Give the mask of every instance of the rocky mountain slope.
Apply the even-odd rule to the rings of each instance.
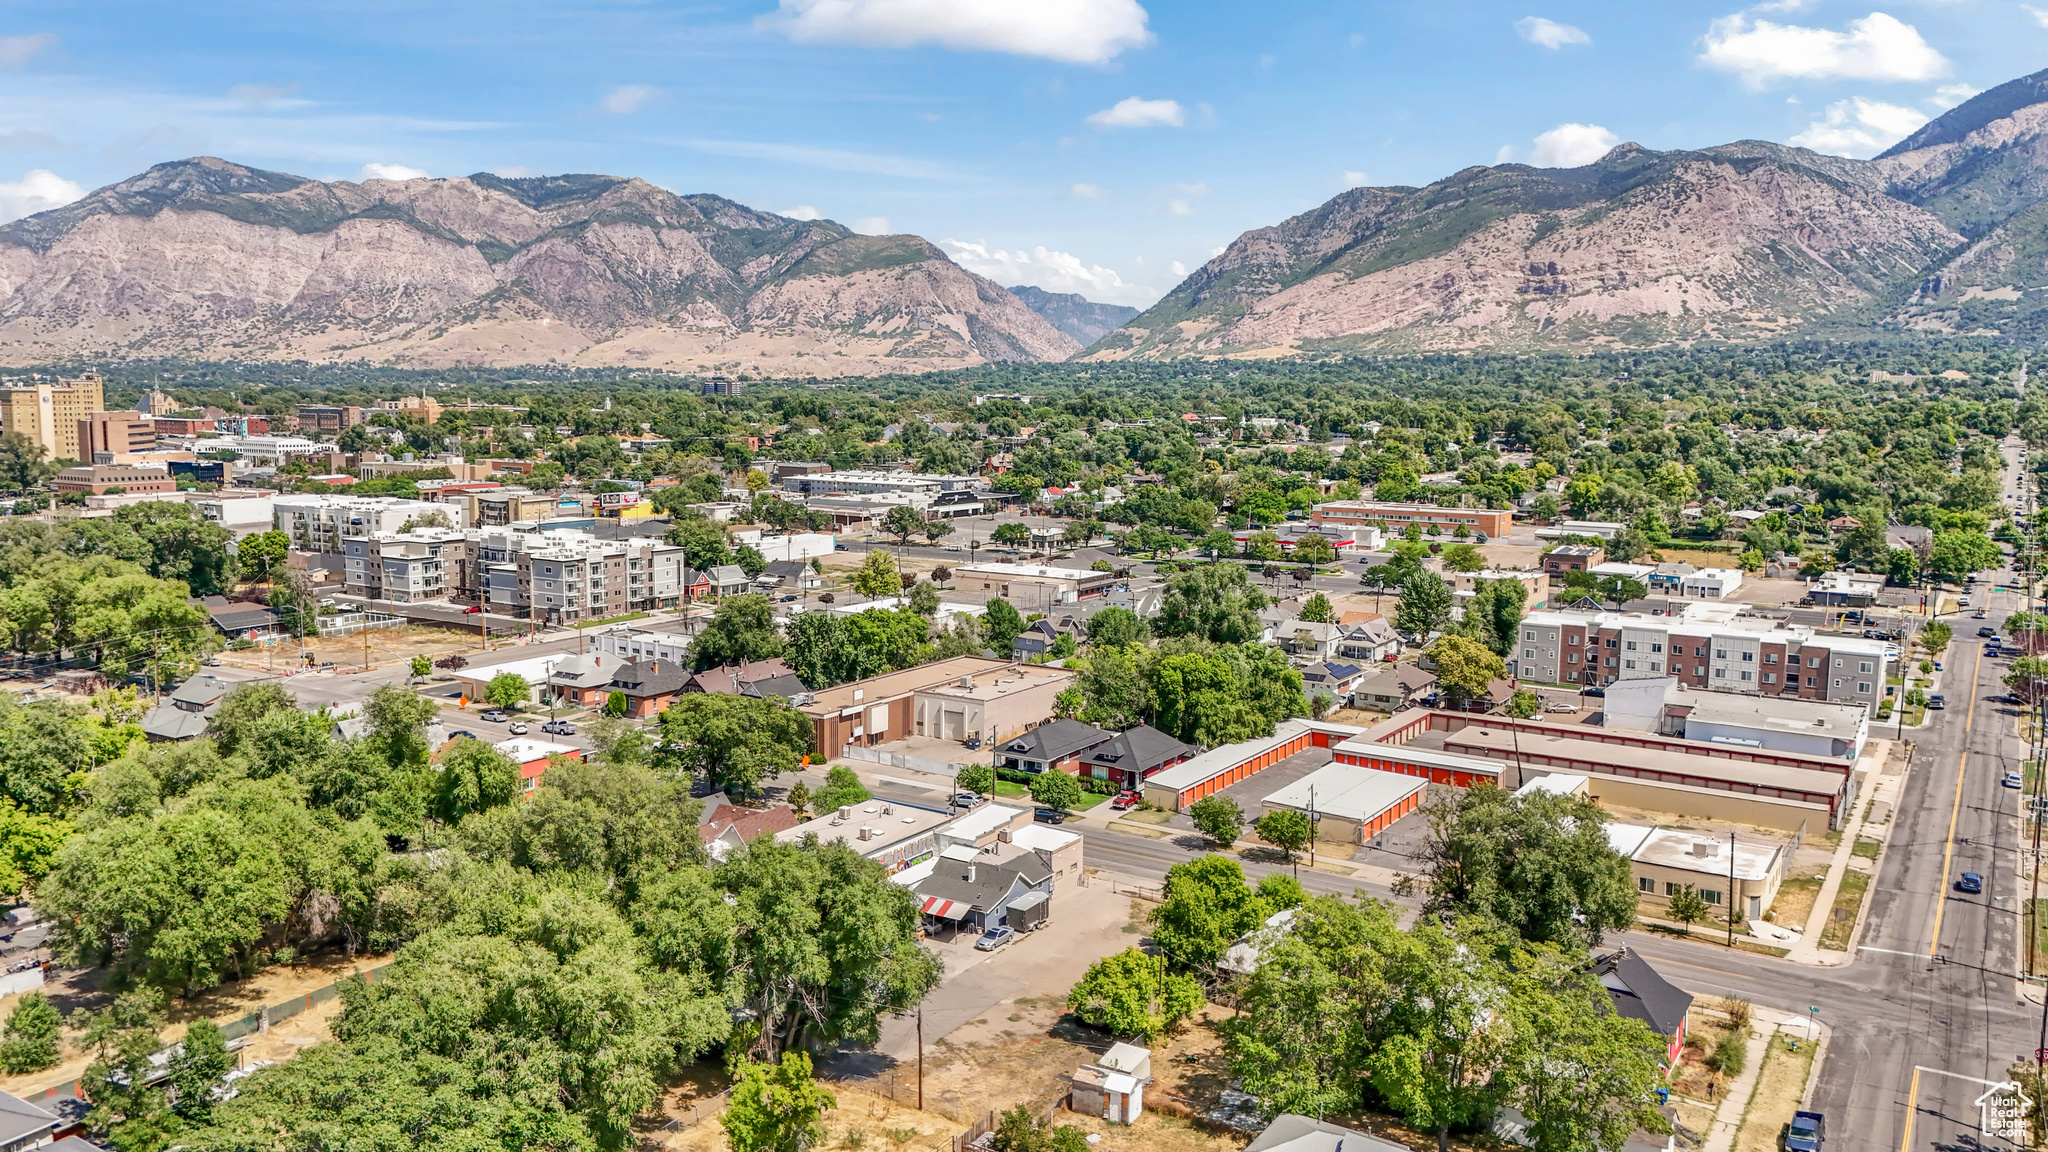
[[[357,359],[416,365],[561,363],[739,370],[821,376],[958,367],[989,361],[1063,359],[1081,347],[999,285],[961,269],[928,242],[913,236],[859,236],[830,221],[796,221],[708,195],[678,196],[637,179],[584,175],[507,180],[485,174],[465,178],[324,183],[203,158],[161,165],[63,208],[0,226],[0,363],[33,363],[86,355]]]
[[[1056,328],[1085,345],[1090,344],[1105,334],[1139,315],[1141,310],[1133,307],[1093,302],[1078,294],[1049,292],[1034,286],[1013,286],[1008,290],[1027,306],[1043,317]]]
[[[1281,224],[1244,234],[1150,310],[1094,344],[1083,357],[1266,356],[1319,351],[1642,345],[1698,339],[1748,340],[1802,332],[1861,333],[1909,328],[1961,331],[2032,326],[2025,279],[2048,280],[2048,71],[1985,92],[1930,123],[1875,161],[1853,161],[1754,140],[1694,151],[1653,152],[1629,143],[1582,168],[1474,167],[1424,188],[1358,188]]]

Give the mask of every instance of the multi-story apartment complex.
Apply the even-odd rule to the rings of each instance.
[[[444,599],[451,593],[450,580],[474,545],[463,532],[438,528],[421,528],[405,533],[381,533],[344,540],[345,588],[349,594],[401,603],[414,603]]]
[[[526,532],[488,529],[471,533],[475,546],[466,558],[451,590],[490,605],[493,610],[547,624],[597,619],[631,610],[674,606],[684,597],[686,571],[683,549],[652,538],[605,540],[583,531]]]
[[[1873,714],[1883,696],[1889,645],[1873,639],[1817,634],[1813,629],[1739,616],[1732,605],[1698,604],[1675,616],[1609,612],[1535,611],[1523,618],[1518,642],[1506,662],[1510,677],[1589,688],[1640,677],[1672,677],[1688,688],[1859,705]]]
[[[90,462],[80,443],[80,423],[104,408],[103,380],[96,372],[74,379],[59,378],[53,382],[12,383],[0,388],[0,433],[21,433],[46,450],[46,459]]]
[[[345,540],[403,532],[407,525],[424,519],[432,526],[444,526],[457,530],[467,527],[466,510],[458,505],[392,498],[321,495],[280,495],[274,501],[275,527],[286,533],[292,547],[303,551],[342,553]]]
[[[517,487],[502,487],[493,489],[463,493],[447,501],[451,503],[462,502],[470,509],[473,523],[480,527],[503,527],[517,522],[545,519],[555,514],[558,504],[556,497]]]
[[[1336,501],[1315,505],[1311,517],[1314,522],[1347,525],[1376,525],[1397,533],[1412,523],[1453,533],[1459,526],[1494,539],[1508,533],[1512,520],[1511,511],[1498,509],[1443,507],[1427,504],[1363,501]]]

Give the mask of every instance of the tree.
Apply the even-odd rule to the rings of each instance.
[[[954,534],[956,526],[945,518],[932,517],[924,520],[919,530],[927,539],[928,543],[934,545],[947,536]]]
[[[909,603],[910,610],[920,616],[931,620],[936,614],[941,604],[937,588],[930,582],[920,582],[912,588]]]
[[[1449,625],[1454,596],[1450,585],[1432,573],[1416,569],[1401,584],[1400,598],[1394,617],[1395,627],[1408,636],[1420,640],[1441,632]]]
[[[1266,597],[1252,586],[1243,566],[1216,564],[1196,567],[1171,578],[1158,617],[1153,623],[1154,632],[1163,637],[1197,637],[1219,644],[1235,644],[1258,640],[1262,631],[1257,613],[1268,605]]]
[[[1196,828],[1216,844],[1225,847],[1233,845],[1241,834],[1246,819],[1236,801],[1220,795],[1210,795],[1194,803],[1189,811]]]
[[[1314,565],[1329,563],[1337,558],[1336,549],[1327,539],[1317,534],[1311,533],[1298,538],[1291,553],[1295,559],[1305,564]]]
[[[1383,1043],[1364,1060],[1364,1069],[1373,1088],[1416,1129],[1436,1133],[1439,1152],[1448,1152],[1450,1130],[1490,1119],[1505,1087],[1499,1075],[1510,1055],[1508,1031],[1493,1019],[1509,974],[1498,956],[1502,949],[1482,925],[1449,926],[1420,921],[1389,960],[1386,973],[1397,992],[1390,1007],[1391,1026]]]
[[[1168,973],[1164,957],[1149,955],[1133,946],[1094,963],[1068,994],[1068,1004],[1081,1020],[1121,1038],[1130,1038],[1148,1044],[1203,1008],[1207,1000],[1200,984],[1189,976]]]
[[[896,505],[887,513],[879,527],[883,533],[896,537],[899,545],[907,544],[912,537],[920,533],[925,525],[924,517],[918,510],[907,505]]]
[[[996,526],[990,537],[994,543],[1011,547],[1020,547],[1030,544],[1030,532],[1022,523],[1010,522]]]
[[[697,670],[773,658],[783,653],[784,645],[770,601],[766,595],[752,593],[723,598],[690,647]]]
[[[613,691],[607,694],[604,709],[605,715],[615,718],[624,717],[630,708],[629,698],[621,691]]]
[[[161,991],[147,989],[123,994],[108,1008],[86,1019],[86,1043],[96,1056],[78,1083],[93,1105],[86,1118],[93,1130],[109,1137],[119,1152],[157,1152],[167,1145],[176,1123],[168,1113],[164,1090],[148,1083],[163,1021],[163,1001]]]
[[[685,562],[688,567],[702,571],[730,563],[731,556],[725,527],[700,515],[690,514],[678,517],[664,536],[664,542],[683,548]]]
[[[1542,707],[1540,697],[1532,690],[1525,688],[1517,688],[1506,706],[1506,712],[1511,718],[1528,719],[1539,715]]]
[[[1446,635],[1437,640],[1429,649],[1429,654],[1435,665],[1439,685],[1460,707],[1465,702],[1484,695],[1493,681],[1504,678],[1506,673],[1505,664],[1500,656],[1477,642],[1464,636]]]
[[[532,688],[522,675],[508,670],[495,675],[486,683],[485,700],[497,708],[511,709],[530,700]]]
[[[1079,1126],[1061,1125],[1054,1127],[1021,1104],[1003,1113],[990,1140],[991,1152],[1088,1152],[1087,1134]]]
[[[870,550],[861,566],[854,575],[852,585],[856,591],[869,598],[876,599],[886,596],[900,594],[902,588],[900,576],[894,556],[886,551]]]
[[[276,574],[284,573],[289,553],[290,541],[285,531],[273,530],[244,537],[236,546],[235,558],[240,575],[251,582],[270,582]]]
[[[839,808],[858,805],[872,798],[870,792],[859,780],[855,772],[845,765],[835,765],[828,770],[825,783],[814,795],[813,800],[820,812],[832,811]]]
[[[659,716],[661,737],[655,761],[663,766],[703,775],[711,786],[739,796],[751,795],[762,781],[796,769],[804,755],[812,751],[813,726],[811,720],[782,699],[691,692],[677,697]]]
[[[60,1058],[59,1041],[63,1019],[42,991],[32,991],[23,996],[8,1019],[4,1031],[0,1033],[0,1070],[10,1075],[22,1075],[42,1071],[56,1065]]]
[[[1029,786],[1032,799],[1040,805],[1060,811],[1070,810],[1081,803],[1084,793],[1078,778],[1062,770],[1051,769],[1033,776]]]
[[[1485,567],[1485,560],[1475,545],[1464,543],[1455,543],[1445,548],[1442,554],[1443,565],[1448,570],[1467,573],[1479,571]]]
[[[993,768],[987,765],[974,764],[963,766],[959,771],[956,778],[957,787],[967,791],[985,795],[994,791],[997,778]]]
[[[1000,654],[1009,653],[1017,636],[1025,629],[1026,625],[1020,613],[1006,600],[999,597],[988,601],[981,621],[982,637],[988,647]]]
[[[461,740],[445,755],[435,776],[431,810],[435,818],[452,825],[460,824],[466,816],[510,803],[519,794],[520,766],[496,747],[479,740]]]
[[[22,432],[0,433],[0,486],[15,492],[22,492],[39,486],[57,471],[56,465],[44,462],[47,449],[33,438]]]
[[[1308,622],[1318,622],[1327,623],[1334,622],[1335,617],[1334,608],[1326,595],[1319,591],[1309,596],[1304,602],[1299,614],[1299,619]]]
[[[1517,579],[1477,580],[1474,595],[1466,606],[1461,626],[1462,631],[1501,657],[1509,656],[1517,641],[1524,612],[1526,589]]]
[[[1667,911],[1669,917],[1687,926],[1708,918],[1711,912],[1710,908],[1693,885],[1685,884],[1667,898]]]
[[[1919,633],[1917,639],[1922,648],[1931,655],[1939,655],[1948,647],[1953,637],[1953,630],[1951,625],[1938,621],[1927,624]]]
[[[1451,916],[1484,915],[1518,933],[1524,940],[1582,949],[1598,945],[1604,935],[1633,924],[1637,893],[1628,860],[1609,846],[1602,809],[1589,799],[1544,794],[1518,798],[1495,786],[1471,788],[1426,809],[1431,833],[1421,854],[1429,913]]]
[[[432,674],[432,664],[430,659],[422,654],[411,658],[408,664],[409,679],[413,681],[424,680]]]
[[[824,1111],[837,1106],[836,1098],[813,1080],[811,1058],[803,1052],[785,1051],[778,1065],[744,1060],[730,1092],[730,1103],[721,1118],[730,1152],[804,1152],[825,1140]]]
[[[1277,809],[1261,816],[1253,825],[1258,836],[1282,851],[1284,860],[1290,864],[1294,863],[1296,853],[1308,846],[1315,836],[1315,827],[1308,814],[1290,809]]]
[[[1145,637],[1145,624],[1133,611],[1119,606],[1112,606],[1102,610],[1089,619],[1087,626],[1088,643],[1094,648],[1119,647],[1141,643]]]
[[[2002,680],[2015,696],[2029,706],[2048,698],[2048,658],[2037,656],[2025,656],[2015,660]]]
[[[752,545],[742,544],[732,549],[733,561],[750,580],[759,576],[767,570],[768,562],[759,550]]]
[[[1929,570],[1942,582],[1959,582],[1979,571],[1996,567],[2002,558],[2001,550],[1982,531],[1972,530],[1940,531],[1934,536],[1928,559]]]
[[[169,1080],[176,1094],[174,1112],[187,1122],[204,1123],[210,1119],[214,1105],[213,1092],[227,1072],[235,1067],[235,1057],[228,1051],[222,1031],[212,1019],[202,1016],[193,1020],[169,1062]]]
[[[792,785],[787,794],[786,801],[791,809],[800,816],[809,812],[812,802],[811,792],[804,782],[799,780]]]
[[[1634,1131],[1667,1132],[1670,1128],[1654,1105],[1666,1043],[1640,1021],[1618,1015],[1606,990],[1580,965],[1568,963],[1563,955],[1545,950],[1514,971],[1506,1014],[1511,1040],[1502,1078],[1509,1086],[1509,1098],[1529,1122],[1529,1134],[1537,1152],[1595,1152],[1622,1147]]]
[[[1258,926],[1270,913],[1262,899],[1247,883],[1237,861],[1212,854],[1171,866],[1165,879],[1162,903],[1151,912],[1154,941],[1172,964],[1183,971],[1211,969],[1233,942]]]

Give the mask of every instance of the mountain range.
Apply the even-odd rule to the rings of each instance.
[[[1299,216],[1243,234],[1144,313],[1026,286],[1008,289],[961,267],[921,237],[861,235],[828,220],[793,220],[710,195],[677,195],[639,179],[589,175],[321,182],[205,157],[159,165],[61,208],[0,226],[0,364],[50,363],[88,356],[375,361],[420,367],[557,363],[829,377],[966,367],[991,361],[1272,356],[1380,351],[1615,347],[1893,333],[2031,333],[2048,328],[2048,70],[1974,95],[1871,161],[1851,160],[1758,140],[1667,152],[1624,143],[1591,165],[1557,170],[1510,164],[1469,168],[1425,187],[1354,188]]]

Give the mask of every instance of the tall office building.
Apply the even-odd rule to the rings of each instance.
[[[10,384],[0,388],[0,433],[21,433],[46,449],[48,460],[85,460],[79,434],[82,422],[104,409],[103,381],[96,372],[74,379],[57,379],[54,383]]]

